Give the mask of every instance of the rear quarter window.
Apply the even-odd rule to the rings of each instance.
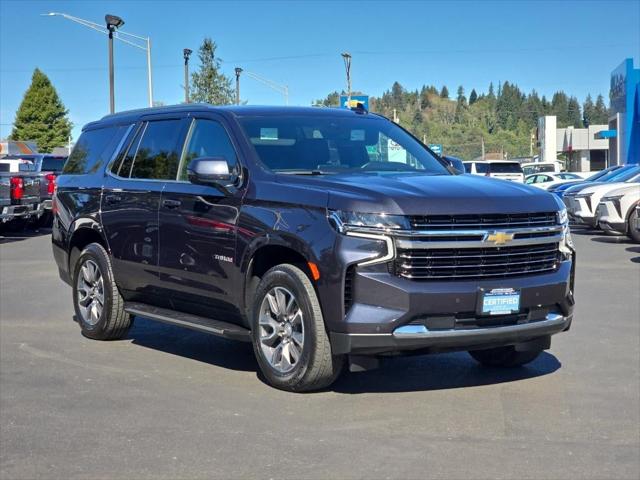
[[[92,174],[102,170],[109,161],[128,126],[109,126],[111,127],[100,128],[89,130],[82,133],[65,164],[63,171],[64,174]]]

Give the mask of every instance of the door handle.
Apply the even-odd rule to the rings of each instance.
[[[164,200],[163,201],[163,205],[164,207],[169,209],[173,209],[177,208],[181,206],[181,201],[178,200],[166,199]]]
[[[112,195],[106,195],[105,198],[105,202],[108,204],[114,204],[118,203],[122,201],[122,197],[120,195],[116,195],[110,194]]]

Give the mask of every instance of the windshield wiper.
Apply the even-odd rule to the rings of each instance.
[[[326,175],[331,174],[334,172],[330,172],[316,169],[317,170],[294,170],[278,171],[277,173],[285,174],[298,175]]]

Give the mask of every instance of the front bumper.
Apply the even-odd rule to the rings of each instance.
[[[607,201],[608,202],[600,202],[596,210],[596,216],[598,225],[601,229],[606,230],[614,231],[626,234],[627,228],[626,220],[620,216],[620,214],[612,203]]]
[[[396,328],[391,334],[353,334],[331,333],[331,341],[334,354],[346,354],[373,355],[403,351],[436,352],[480,349],[519,344],[565,331],[569,329],[572,319],[571,315],[565,316],[559,313],[548,313],[543,319],[511,325],[486,328],[430,330],[425,325],[407,325]]]
[[[574,302],[573,293],[574,260],[564,260],[554,272],[516,277],[458,281],[416,281],[398,277],[375,267],[357,269],[351,287],[353,302],[339,328],[331,332],[332,347],[335,354],[345,353],[371,355],[411,350],[433,351],[465,350],[520,343],[539,337],[551,335],[566,330],[571,322]],[[512,288],[520,291],[520,314],[484,317],[477,314],[479,296],[482,291],[496,288]]]

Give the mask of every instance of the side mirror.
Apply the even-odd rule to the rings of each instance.
[[[461,160],[454,157],[444,156],[442,157],[453,170],[458,175],[466,173],[464,166]]]
[[[187,167],[187,172],[188,178],[191,183],[226,188],[232,185],[237,179],[237,174],[229,171],[229,165],[224,157],[200,157],[191,161]]]

